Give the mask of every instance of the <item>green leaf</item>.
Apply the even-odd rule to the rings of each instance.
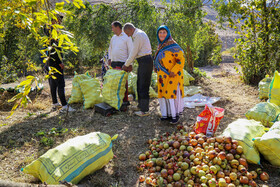
[[[45,131],[40,131],[36,133],[36,136],[44,136],[45,135]]]
[[[75,6],[79,9],[80,9],[80,5],[78,3],[74,2],[73,1],[74,6]]]
[[[54,28],[52,31],[52,36],[56,41],[57,37],[57,32]]]
[[[36,77],[32,76],[27,76],[26,79],[34,79]]]
[[[64,35],[60,35],[62,36],[59,36],[59,42],[58,47],[61,47],[64,41]]]
[[[64,2],[60,2],[56,3],[56,8],[63,8],[64,4]]]
[[[9,100],[7,101],[10,102],[14,102],[14,101],[23,97],[23,93],[19,93],[13,97]]]

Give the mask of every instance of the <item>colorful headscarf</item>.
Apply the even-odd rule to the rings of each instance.
[[[157,39],[159,44],[158,47],[157,51],[155,55],[155,67],[157,70],[161,70],[165,72],[165,73],[169,75],[169,73],[166,68],[165,68],[161,62],[162,58],[164,58],[165,55],[164,52],[167,51],[177,52],[183,49],[175,42],[171,36],[171,35],[170,31],[168,27],[164,25],[161,25],[157,30]],[[158,35],[159,31],[161,30],[164,29],[167,31],[167,35],[165,39],[161,42]]]
[[[170,31],[168,27],[164,25],[161,25],[157,30],[157,38],[159,45],[162,44],[166,41],[171,37],[171,35]],[[167,31],[167,35],[165,39],[163,39],[165,40],[161,42],[158,35],[159,31],[163,29]]]

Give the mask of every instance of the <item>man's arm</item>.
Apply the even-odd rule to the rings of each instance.
[[[133,48],[133,44],[132,39],[131,37],[128,37],[127,42],[128,55],[130,55],[131,52]]]
[[[129,55],[128,59],[127,59],[125,64],[123,65],[127,67],[130,66],[138,53],[140,47],[141,41],[141,37],[140,35],[136,35],[136,36],[133,42],[133,46],[132,50]]]
[[[108,65],[111,66],[111,62],[112,48],[112,42],[113,36],[110,41],[110,44],[108,50]]]

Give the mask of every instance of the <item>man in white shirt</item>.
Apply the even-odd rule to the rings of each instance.
[[[151,76],[153,69],[153,60],[151,56],[152,52],[150,41],[146,33],[143,31],[139,29],[134,27],[134,25],[130,23],[126,23],[124,26],[124,32],[128,35],[126,36],[132,37],[133,43],[133,47],[131,53],[130,53],[128,58],[122,68],[123,70],[127,71],[131,71],[129,67],[130,67],[136,57],[137,63],[138,61],[137,82],[138,104],[138,108],[141,110],[134,113],[139,116],[145,116],[149,115],[148,110],[149,112],[149,89],[151,81]]]
[[[122,67],[125,63],[129,56],[130,51],[131,53],[132,47],[132,39],[125,34],[122,30],[122,26],[120,22],[116,21],[114,21],[111,26],[113,31],[115,35],[111,38],[110,45],[108,51],[109,58],[108,62],[109,64],[108,65],[112,66],[113,69],[122,69]],[[128,102],[128,85],[126,82],[126,89],[125,96],[123,101],[126,102]],[[129,67],[132,68],[132,67],[133,66]]]

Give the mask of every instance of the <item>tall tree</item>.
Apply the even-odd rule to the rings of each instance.
[[[237,53],[235,56],[242,68],[243,78],[246,83],[253,84],[257,84],[267,74],[272,75],[275,70],[280,70],[280,26],[279,22],[280,18],[280,0],[252,0],[248,1],[244,0],[233,0],[229,1],[213,0],[213,5],[218,12],[220,17],[220,22],[228,21],[230,27],[234,28],[240,36],[240,38],[236,40],[237,46]]]
[[[78,52],[77,47],[71,42],[72,34],[63,30],[64,27],[58,24],[52,24],[52,19],[57,20],[57,16],[58,12],[65,15],[70,16],[72,15],[72,12],[64,10],[64,2],[56,3],[55,8],[53,9],[49,0],[15,0],[12,1],[8,0],[0,1],[0,10],[1,8],[0,17],[0,37],[2,41],[7,34],[8,29],[11,25],[20,29],[28,31],[26,37],[32,37],[38,41],[43,47],[40,51],[45,63],[50,59],[50,53],[45,53],[54,49],[59,56],[61,56],[58,48],[62,48],[62,52],[69,50],[74,52]],[[16,101],[11,114],[13,114],[13,111],[20,106],[26,106],[29,99],[28,95],[30,91],[33,84],[37,84],[41,81],[38,77],[32,76],[27,76],[25,81],[21,82],[18,87],[24,87],[23,92],[19,93],[9,101]],[[77,8],[84,7],[83,0],[72,0],[72,2]],[[47,37],[42,31],[43,28],[52,28],[50,33]],[[50,46],[50,40],[57,40],[59,41],[58,45],[54,45]],[[46,79],[52,76],[52,72],[57,70],[53,69],[50,74],[45,77]],[[70,0],[66,0],[67,3],[70,3]],[[27,63],[23,59],[22,63]]]

